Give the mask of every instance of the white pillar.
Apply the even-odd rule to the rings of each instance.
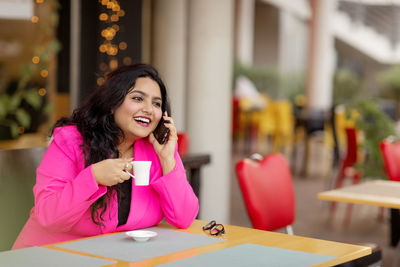
[[[237,20],[236,49],[236,59],[241,63],[245,65],[253,65],[254,36],[254,14],[255,4],[254,0],[238,0]]]
[[[80,70],[80,45],[81,37],[80,39],[81,29],[81,0],[71,0],[71,8],[70,17],[71,21],[70,36],[70,82],[70,89],[69,87],[70,95],[70,112],[72,113],[73,110],[79,106]]]
[[[154,32],[152,39],[152,45],[153,49],[152,60],[152,64],[157,68],[166,84],[168,91],[172,109],[172,114],[178,131],[183,131],[186,127],[185,122],[186,76],[186,55],[187,23],[186,19],[187,9],[187,0],[156,0],[153,2]]]
[[[309,61],[307,92],[307,102],[308,108],[313,109],[328,110],[332,104],[332,88],[334,68],[335,61],[334,42],[332,23],[333,15],[336,5],[336,0],[327,1],[313,0],[311,1],[313,8],[313,16],[311,26],[311,37]]]
[[[304,71],[305,67],[303,67],[307,64],[308,44],[309,33],[308,28],[308,23],[301,18],[297,17],[292,13],[285,9],[281,9],[279,12],[279,54],[278,61],[279,69],[281,73],[293,73],[300,72]]]
[[[233,13],[234,1],[228,0],[191,0],[189,6],[188,57],[188,118],[187,122],[190,139],[190,153],[202,152],[211,154],[211,163],[202,168],[200,195],[200,218],[205,220],[214,219],[220,222],[227,223],[229,219],[229,208],[231,157],[231,90],[233,47]]]

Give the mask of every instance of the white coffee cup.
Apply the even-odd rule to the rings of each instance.
[[[136,187],[137,186],[148,186],[149,184],[150,169],[152,161],[132,161],[131,163],[133,167],[133,175],[130,175],[134,178]]]

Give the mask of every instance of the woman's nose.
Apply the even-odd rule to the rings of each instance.
[[[153,108],[152,103],[149,103],[145,102],[142,108],[143,112],[148,113],[146,114],[151,114],[153,110]]]

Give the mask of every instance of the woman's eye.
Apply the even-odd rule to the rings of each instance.
[[[142,97],[136,96],[131,98],[134,100],[137,101],[142,101],[143,100]]]
[[[153,105],[157,107],[161,107],[161,103],[159,102],[154,102]]]

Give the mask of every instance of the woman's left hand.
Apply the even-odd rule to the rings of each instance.
[[[165,112],[163,117],[164,121],[164,124],[170,131],[166,142],[163,144],[158,143],[153,133],[150,134],[149,139],[153,146],[160,160],[162,167],[163,171],[163,175],[165,175],[172,171],[175,167],[176,162],[175,161],[174,154],[176,147],[178,138],[177,135],[177,131],[173,119],[167,115],[167,112]]]

